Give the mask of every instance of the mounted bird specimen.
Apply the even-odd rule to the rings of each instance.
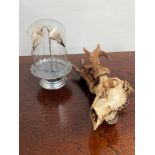
[[[32,55],[34,51],[39,44],[41,40],[43,37],[44,33],[42,28],[38,28],[37,30],[32,33],[32,46],[31,53]]]
[[[44,26],[42,27],[41,27],[36,30],[32,33],[32,48],[31,53],[32,55],[35,49],[36,49],[44,35],[44,29],[46,29],[48,33],[49,44],[49,48],[51,48],[51,40],[55,40],[56,42],[64,47],[65,47],[65,45],[61,37],[59,32],[56,32],[58,31],[54,28],[49,29],[48,27]],[[50,51],[52,50],[50,49],[49,49]]]
[[[64,44],[59,32],[56,31],[56,29],[51,29],[49,32],[49,39],[53,40],[57,40],[55,41],[60,44],[64,47],[65,47],[65,44]]]
[[[117,122],[118,116],[118,111],[124,108],[127,104],[128,95],[129,95],[131,91],[133,91],[132,87],[131,86],[127,81],[119,79],[118,77],[110,77],[110,70],[102,65],[100,62],[99,57],[102,56],[107,57],[105,58],[109,59],[109,57],[105,52],[100,49],[100,45],[98,44],[96,48],[93,52],[88,51],[87,49],[83,49],[89,61],[89,64],[84,64],[83,59],[82,62],[82,67],[77,67],[73,65],[74,70],[86,81],[90,91],[91,92],[97,96],[95,98],[90,109],[90,117],[92,121],[93,127],[95,131],[104,121],[109,124],[114,124]]]

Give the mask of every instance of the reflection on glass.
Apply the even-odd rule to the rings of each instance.
[[[31,73],[35,76],[39,78],[41,78],[40,84],[43,88],[48,89],[57,89],[63,87],[65,84],[66,79],[65,77],[71,70],[71,64],[67,59],[66,43],[65,36],[66,31],[64,26],[59,22],[55,20],[51,19],[42,19],[35,22],[29,27],[28,32],[29,37],[30,35],[31,41],[31,46],[32,46],[31,50],[31,54],[33,57],[33,61],[34,61],[31,67]]]

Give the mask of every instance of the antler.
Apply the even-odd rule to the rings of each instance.
[[[126,81],[121,80],[118,78],[111,78],[109,77],[110,71],[108,68],[102,66],[99,58],[100,56],[104,56],[109,59],[109,57],[105,52],[100,49],[100,45],[98,43],[96,49],[92,52],[88,51],[85,47],[83,49],[89,60],[89,64],[84,64],[84,60],[82,58],[82,67],[79,68],[74,65],[73,66],[74,70],[84,79],[85,79],[89,87],[90,91],[96,95],[95,99],[91,107],[90,111],[90,115],[93,125],[95,131],[99,126],[100,126],[103,121],[105,121],[109,124],[113,124],[117,122],[117,120],[118,116],[117,111],[124,108],[127,104],[127,98],[131,91],[133,91],[133,90],[130,84]]]
[[[100,49],[100,45],[98,44],[96,48],[92,53],[85,48],[83,48],[84,51],[88,58],[90,63],[88,64],[84,64],[83,59],[82,60],[82,66],[83,67],[79,68],[74,65],[73,66],[74,70],[78,73],[79,73],[82,78],[85,79],[91,91],[95,86],[97,83],[98,85],[99,79],[98,77],[101,75],[107,75],[111,72],[110,71],[108,68],[104,67],[100,64],[100,60],[99,58],[100,56],[104,56],[109,59],[109,56],[105,53],[107,52],[105,52]]]

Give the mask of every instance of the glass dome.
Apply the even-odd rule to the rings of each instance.
[[[67,59],[66,41],[65,37],[66,31],[64,26],[58,21],[51,19],[40,19],[32,24],[29,28],[28,31],[28,35],[30,36],[31,40],[31,54],[33,57],[33,63],[31,66],[31,73],[35,76],[39,78],[41,78],[40,84],[43,88],[48,89],[56,89],[60,88],[65,85],[66,78],[65,77],[71,70],[72,67],[70,62]]]

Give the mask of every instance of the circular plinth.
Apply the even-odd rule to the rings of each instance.
[[[64,77],[61,78],[52,80],[41,79],[40,81],[40,85],[44,88],[46,89],[53,90],[58,89],[64,86],[66,82],[66,78]]]

